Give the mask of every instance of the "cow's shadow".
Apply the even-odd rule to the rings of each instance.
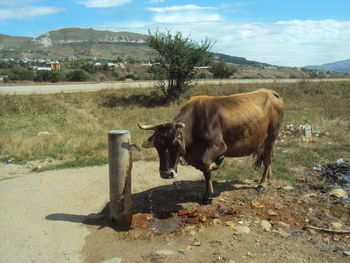
[[[138,193],[132,194],[133,206],[133,214],[142,213],[149,213],[159,218],[161,218],[169,212],[184,209],[183,204],[188,203],[197,203],[201,204],[202,197],[205,185],[204,181],[177,181],[170,185],[158,186]],[[55,221],[65,221],[98,226],[101,228],[110,227],[109,216],[109,203],[107,203],[102,210],[97,213],[86,215],[79,215],[60,213],[51,214],[46,216],[46,220]],[[232,185],[237,182],[227,182],[221,183],[213,182],[215,193],[214,197],[219,196],[222,192],[238,190]],[[248,186],[245,188],[254,188],[249,186]]]

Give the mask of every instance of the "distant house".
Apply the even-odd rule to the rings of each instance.
[[[59,61],[55,60],[57,61],[50,61],[46,63],[46,67],[49,67],[53,70],[60,70],[60,65]]]
[[[44,70],[48,70],[49,71],[53,69],[49,66],[43,67],[41,67],[36,66],[32,68],[35,70],[39,70],[37,71]]]
[[[4,81],[8,80],[8,75],[0,75],[0,81],[6,82]]]

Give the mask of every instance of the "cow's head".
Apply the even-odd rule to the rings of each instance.
[[[185,127],[185,124],[178,122],[172,122],[163,124],[155,125],[141,125],[138,123],[139,128],[146,130],[153,130],[154,134],[141,145],[145,148],[155,147],[158,153],[160,161],[160,175],[163,179],[167,179],[174,178],[177,174],[177,165],[180,155],[185,155],[186,152],[184,138],[181,130]]]

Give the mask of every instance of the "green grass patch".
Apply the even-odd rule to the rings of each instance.
[[[108,159],[104,157],[99,158],[93,157],[85,157],[81,158],[77,158],[76,160],[63,162],[64,163],[48,165],[40,167],[36,167],[31,170],[34,172],[41,172],[49,170],[63,169],[76,168],[86,167],[93,166],[103,165],[108,163]]]
[[[44,161],[48,159],[56,160],[60,164],[52,165],[40,169],[60,169],[98,165],[107,163],[108,153],[108,142],[107,137],[109,130],[122,129],[130,130],[131,136],[131,141],[139,145],[150,136],[153,132],[140,130],[135,123],[152,124],[170,121],[176,115],[181,104],[191,96],[200,95],[214,95],[219,96],[251,91],[260,88],[267,88],[276,90],[284,99],[286,103],[286,109],[281,132],[287,124],[303,124],[308,123],[316,130],[322,134],[315,143],[303,143],[299,135],[285,137],[283,143],[279,142],[275,146],[272,166],[274,178],[285,180],[294,180],[299,169],[311,169],[316,165],[330,163],[340,158],[350,157],[350,82],[311,82],[303,81],[298,83],[267,83],[216,85],[203,85],[195,87],[182,97],[179,104],[162,106],[152,89],[139,89],[105,90],[94,92],[66,94],[31,95],[27,96],[17,95],[0,95],[0,160],[5,161],[13,156],[17,162],[23,163],[34,160]],[[262,169],[255,171],[252,167],[253,160],[249,158],[243,161],[235,162],[227,157],[219,170],[214,173],[215,178],[226,178],[231,180],[254,179],[261,179]],[[133,150],[133,160],[158,160],[157,152],[153,149],[143,149],[141,153]]]

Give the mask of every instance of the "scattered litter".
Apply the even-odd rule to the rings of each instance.
[[[328,182],[342,186],[344,186],[350,183],[350,167],[348,163],[343,159],[338,159],[335,163],[329,164],[324,167],[322,167],[321,172],[321,177],[327,180]]]
[[[313,170],[320,172],[322,171],[322,166],[321,165],[317,165],[313,167]]]
[[[345,163],[344,159],[340,158],[342,159],[338,159],[336,162],[336,164],[340,165],[341,164]]]
[[[15,158],[11,158],[7,160],[6,163],[9,164],[14,162],[15,160]]]
[[[340,199],[344,199],[348,198],[348,195],[346,191],[342,189],[336,189],[332,190],[329,194],[331,196],[333,196]]]

